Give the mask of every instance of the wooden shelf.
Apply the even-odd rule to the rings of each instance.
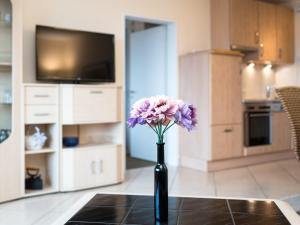
[[[42,154],[53,153],[57,151],[51,148],[43,148],[45,149],[37,150],[25,150],[25,154],[27,155]]]
[[[44,188],[41,190],[30,190],[26,189],[25,192],[25,196],[27,197],[46,194],[57,192],[58,192],[58,189],[53,187],[54,186],[50,186],[49,184],[46,184]]]
[[[7,70],[12,68],[12,63],[8,62],[0,62],[0,69],[6,69]]]

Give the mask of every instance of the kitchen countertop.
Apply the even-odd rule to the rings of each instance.
[[[294,224],[292,225],[300,224],[300,218],[292,208],[287,203],[277,200],[264,199],[260,200],[252,199],[217,198],[185,196],[169,197],[169,219],[168,223],[156,223],[156,225],[197,225],[201,224],[220,225],[237,225],[241,224],[254,225],[280,224],[283,225]],[[153,217],[153,196],[131,195],[126,195],[122,194],[118,195],[89,193],[81,198],[78,202],[52,225],[81,225],[93,223],[94,224],[105,224],[109,225],[118,224],[128,224],[151,225],[155,224]]]
[[[244,103],[280,103],[280,100],[278,99],[273,99],[275,98],[272,99],[263,98],[259,99],[244,99],[243,98],[242,103],[246,104]]]

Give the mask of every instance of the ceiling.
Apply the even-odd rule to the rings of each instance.
[[[296,11],[300,12],[300,0],[262,0],[262,1],[274,3],[278,4],[282,4],[287,5],[295,9],[296,9]]]

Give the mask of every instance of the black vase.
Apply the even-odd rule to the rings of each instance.
[[[164,161],[164,143],[160,144],[157,143],[157,163],[154,170],[155,175],[154,193],[155,219],[156,221],[165,222],[168,220],[168,171]]]

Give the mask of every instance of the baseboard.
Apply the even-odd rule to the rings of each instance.
[[[207,171],[216,171],[220,170],[229,169],[247,166],[275,161],[289,159],[293,159],[293,157],[296,161],[295,155],[293,151],[282,151],[284,152],[279,152],[260,155],[255,155],[239,158],[225,160],[215,161],[208,161],[207,166]]]

